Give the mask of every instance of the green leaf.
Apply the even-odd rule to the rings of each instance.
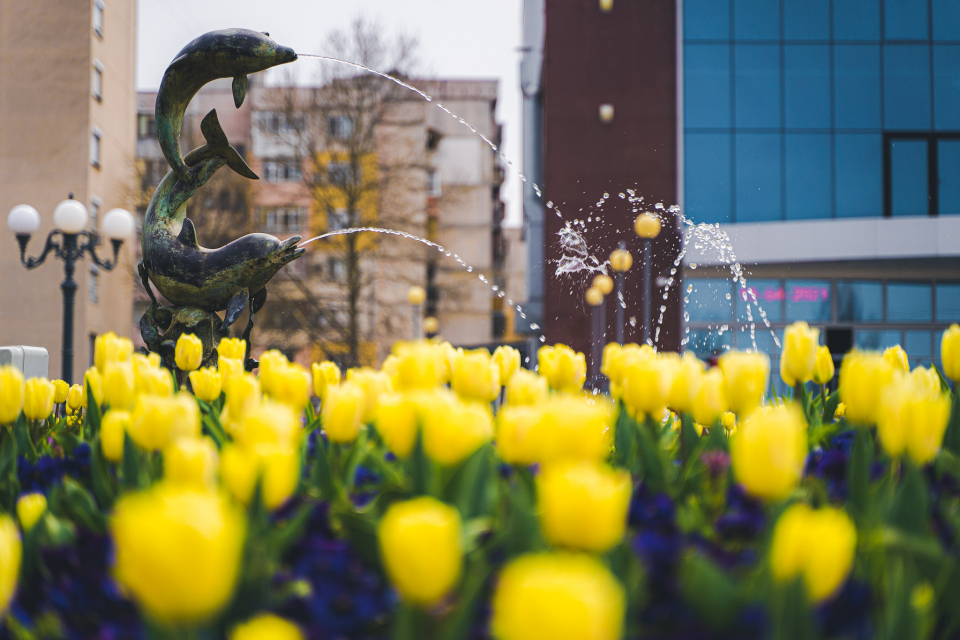
[[[638,438],[641,472],[645,482],[650,490],[655,494],[665,490],[666,480],[659,450],[651,434],[656,432],[657,424],[652,418],[648,418],[645,426],[635,430]]]
[[[636,429],[636,423],[628,414],[622,402],[619,405],[619,414],[615,428],[614,439],[615,449],[613,455],[613,461],[615,465],[626,469],[633,473],[638,473],[639,467],[637,454]]]
[[[545,545],[542,539],[534,505],[534,499],[531,484],[523,479],[522,474],[527,470],[517,470],[515,481],[502,484],[506,501],[506,525],[504,529],[504,535],[506,539],[506,552],[509,557],[528,552],[542,549]]]
[[[401,602],[396,611],[391,636],[394,640],[428,640],[433,635],[430,631],[430,622],[429,615],[424,611],[416,606]]]
[[[459,596],[453,611],[444,622],[438,634],[438,640],[458,640],[469,637],[470,626],[476,616],[477,608],[484,594],[484,588],[491,572],[491,568],[482,557],[472,562],[468,563],[464,579],[459,590]]]
[[[129,435],[125,433],[124,438],[123,458],[121,466],[122,472],[122,486],[125,491],[138,490],[145,486],[140,469],[140,451],[133,442]]]
[[[414,446],[410,455],[404,462],[405,471],[412,481],[412,493],[414,496],[425,495],[431,495],[431,462],[425,453],[423,444],[422,431],[418,430]]]
[[[869,490],[870,467],[872,462],[872,450],[870,438],[866,431],[862,429],[857,429],[850,464],[848,470],[848,479],[850,500],[853,514],[862,526],[866,518],[870,507]]]
[[[729,451],[729,440],[719,418],[713,426],[709,428],[708,435],[704,443],[704,450],[707,451],[717,450],[727,452]]]
[[[336,493],[336,488],[334,484],[333,475],[330,467],[327,447],[323,438],[318,437],[316,442],[315,453],[315,458],[313,462],[311,474],[311,482],[319,491],[322,499],[330,501],[335,499]]]
[[[101,408],[97,403],[91,386],[86,389],[87,397],[87,407],[84,413],[84,439],[88,441],[92,440],[99,432],[102,416]]]
[[[109,465],[102,453],[99,437],[91,445],[91,485],[98,502],[104,510],[108,510],[112,507],[117,491],[116,481],[110,472]]]
[[[17,442],[17,447],[30,462],[36,462],[38,458],[38,454],[35,448],[29,433],[29,425],[23,413],[21,412],[13,426],[13,432]]]
[[[60,506],[67,517],[91,531],[98,533],[102,533],[105,527],[104,516],[99,509],[94,497],[80,484],[75,480],[66,476],[60,488]]]
[[[823,410],[822,421],[823,423],[832,422],[838,406],[839,406],[840,400],[839,390],[836,390],[828,396],[825,402]]]
[[[943,448],[955,454],[960,454],[960,393],[955,393],[954,395],[950,418],[943,442]],[[950,388],[945,386],[944,388]]]
[[[486,512],[484,501],[486,490],[490,485],[493,474],[492,463],[492,447],[488,444],[480,448],[458,467],[444,491],[446,500],[456,506],[465,520],[474,518]]]
[[[903,463],[903,473],[900,485],[896,491],[892,508],[888,517],[888,523],[906,533],[921,534],[926,533],[927,525],[927,487],[919,469],[906,459]]]
[[[77,435],[65,430],[58,430],[53,435],[54,441],[63,448],[65,454],[72,455],[74,449],[82,443],[82,441]]]
[[[344,531],[346,539],[350,541],[351,545],[362,559],[378,570],[382,570],[378,536],[376,523],[367,515],[358,513],[350,509],[344,509],[337,512],[338,519]]]
[[[692,416],[688,413],[681,414],[680,429],[680,451],[682,464],[688,465],[694,457],[698,447],[701,443],[701,438],[694,426]]]
[[[726,630],[731,627],[741,606],[736,584],[721,570],[708,559],[697,552],[689,554],[683,559],[680,570],[680,583],[682,595],[687,603],[701,619],[708,623],[713,629]]]
[[[16,483],[17,477],[17,460],[18,448],[16,438],[11,427],[0,427],[0,481],[8,480]]]

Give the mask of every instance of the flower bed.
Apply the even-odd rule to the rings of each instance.
[[[516,350],[466,352],[438,342],[399,343],[380,369],[339,370],[330,363],[315,364],[310,372],[272,351],[262,355],[258,377],[243,371],[244,343],[230,339],[220,344],[218,369],[198,369],[197,345],[186,335],[177,346],[176,363],[189,374],[190,390],[176,388],[176,377],[111,333],[100,338],[82,387],[23,377],[10,366],[0,371],[0,497],[0,607],[6,612],[0,637],[135,638],[462,638],[614,640],[618,638],[950,638],[960,631],[960,407],[947,379],[960,380],[960,325],[944,333],[943,370],[910,368],[900,347],[881,353],[853,352],[842,361],[838,391],[828,392],[835,366],[814,330],[799,322],[786,330],[780,375],[794,389],[788,398],[770,396],[769,359],[759,354],[727,352],[712,370],[690,355],[658,354],[646,346],[608,344],[602,358],[610,394],[584,392],[585,358],[562,345],[539,350],[539,374],[522,369]]]

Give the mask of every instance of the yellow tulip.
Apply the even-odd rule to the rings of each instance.
[[[257,479],[261,479],[261,495],[264,505],[271,511],[280,507],[294,494],[299,483],[300,469],[300,454],[298,450],[286,448],[273,444],[259,444],[252,447],[229,445],[223,448],[220,471],[224,484],[232,495],[239,501],[248,504],[252,498]]]
[[[493,636],[499,640],[619,640],[622,636],[626,605],[625,591],[612,573],[598,560],[588,555],[540,553],[522,556],[508,564],[501,573],[492,598],[492,614],[491,627]]]
[[[39,520],[43,516],[47,509],[47,500],[43,493],[22,494],[17,500],[16,507],[17,516],[24,531],[29,531]]]
[[[133,344],[131,340],[119,337],[114,332],[110,331],[96,337],[94,347],[94,365],[101,375],[105,374],[106,370],[106,365],[111,362],[128,362],[132,359],[133,353]]]
[[[726,386],[722,371],[718,368],[713,368],[703,374],[700,388],[693,402],[692,409],[693,418],[698,423],[710,427],[729,409],[726,398]]]
[[[834,420],[839,420],[845,417],[846,409],[846,405],[841,402],[837,406],[834,415]]]
[[[622,346],[616,343],[610,342],[604,348],[601,368],[601,372],[608,377],[612,385],[620,386],[627,366],[640,359],[656,357],[656,352],[651,345],[640,345],[633,343]]]
[[[543,346],[538,351],[538,361],[539,373],[547,379],[550,387],[558,391],[567,392],[575,392],[581,390],[586,378],[586,361],[583,353],[575,352],[565,344],[558,344],[553,346]]]
[[[380,396],[374,423],[377,431],[383,440],[386,447],[400,459],[404,459],[409,456],[415,443],[420,415],[418,404],[409,394],[390,393]]]
[[[131,361],[134,367],[135,375],[140,368],[161,368],[162,362],[160,354],[153,352],[148,352],[146,355],[134,352],[131,357]]]
[[[88,409],[87,405],[89,397],[92,391],[93,398],[97,405],[102,405],[103,401],[102,386],[102,377],[98,369],[91,367],[85,372],[83,380],[83,393],[81,397],[81,402],[84,409]]]
[[[546,400],[549,395],[548,380],[527,369],[520,369],[513,374],[510,381],[505,388],[504,403],[511,406],[526,405],[532,405]]]
[[[736,430],[737,423],[736,419],[736,415],[731,412],[724,412],[721,416],[721,425],[726,432],[730,434]]]
[[[73,384],[68,391],[66,404],[67,408],[67,412],[71,414],[74,413],[83,406],[83,388],[79,385]]]
[[[781,357],[781,377],[788,386],[792,387],[799,383],[805,383],[813,378],[817,362],[819,334],[819,329],[809,327],[806,322],[800,321],[786,327]]]
[[[0,517],[0,613],[6,612],[16,590],[22,557],[22,544],[20,533],[14,520],[8,515],[3,513]]]
[[[201,427],[199,407],[192,395],[181,393],[169,398],[160,396],[139,396],[135,402],[128,431],[133,442],[143,449],[149,451],[162,449],[169,443],[179,438],[200,437]]]
[[[619,543],[624,537],[633,482],[628,472],[615,470],[601,463],[593,461],[567,461],[544,466],[537,478],[537,503],[540,509],[540,522],[545,537],[551,544],[590,552],[603,553]]]
[[[221,416],[221,421],[227,431],[232,434],[233,431],[245,415],[258,407],[262,400],[259,380],[250,373],[243,373],[227,380],[223,390],[225,394],[224,410]]]
[[[927,390],[938,394],[941,390],[940,378],[937,372],[933,367],[927,368],[919,366],[911,371],[907,377],[919,388]]]
[[[438,345],[432,342],[422,340],[414,342],[399,342],[395,344],[393,350],[395,374],[394,380],[398,390],[430,389],[442,383],[444,376],[445,370],[443,353]],[[388,368],[385,362],[384,369]]]
[[[516,372],[520,369],[521,363],[521,353],[516,349],[507,345],[501,345],[496,348],[492,356],[493,362],[498,366],[500,374],[500,381],[502,386],[507,386]]]
[[[940,450],[951,412],[949,396],[940,394],[939,389],[931,389],[922,377],[915,378],[911,376],[902,379],[887,388],[880,400],[881,405],[877,415],[877,433],[884,449],[891,457],[901,457],[905,451],[918,465],[924,465],[931,461]]]
[[[271,371],[275,369],[284,367],[290,364],[286,356],[280,351],[276,349],[271,349],[261,354],[259,362],[259,372],[261,379],[270,375]]]
[[[423,497],[394,503],[387,509],[379,525],[379,542],[386,572],[402,598],[411,604],[429,606],[436,604],[451,590],[458,580],[461,570],[463,551],[461,539],[461,521],[457,510],[430,497]]]
[[[162,482],[147,491],[124,495],[118,502],[110,525],[115,547],[114,575],[116,579],[152,618],[170,624],[194,624],[211,618],[229,602],[238,580],[245,536],[245,517],[240,509],[233,506],[222,493],[212,490],[201,491]]]
[[[288,363],[278,366],[274,366],[265,372],[261,369],[261,383],[264,393],[273,399],[286,404],[297,411],[302,411],[311,396],[311,376],[301,365]]]
[[[193,391],[194,395],[198,398],[207,402],[212,402],[220,397],[221,389],[221,379],[220,374],[216,368],[212,367],[207,367],[190,372],[188,375]]]
[[[694,403],[700,391],[703,381],[704,363],[697,358],[692,352],[687,352],[682,358],[674,376],[667,398],[667,404],[675,411],[683,413],[690,413],[693,409]]]
[[[153,395],[165,397],[170,397],[173,393],[173,380],[171,372],[159,366],[154,366],[148,362],[138,365],[135,360],[134,365],[134,388],[136,396],[145,395]]]
[[[813,380],[816,384],[823,385],[827,384],[833,377],[835,372],[835,367],[832,356],[827,346],[819,346],[817,349],[816,362],[813,374]]]
[[[491,359],[490,354],[484,349],[469,351],[459,352],[454,361],[451,379],[451,387],[461,398],[485,402],[491,402],[500,394],[500,369]]]
[[[368,367],[348,369],[346,382],[352,382],[362,390],[364,395],[362,422],[366,424],[372,421],[375,413],[377,398],[382,394],[391,390],[391,381],[387,375]]]
[[[224,357],[219,357],[217,367],[220,378],[220,390],[226,390],[229,380],[235,377],[243,375],[245,371],[243,360]]]
[[[897,371],[883,355],[855,350],[845,356],[841,365],[839,385],[840,398],[846,407],[846,419],[852,422],[871,426],[877,422],[879,407],[886,388],[895,382]]]
[[[322,400],[325,398],[327,388],[340,384],[341,372],[335,363],[327,361],[320,363],[313,363],[312,367],[314,391],[315,395]]]
[[[835,593],[847,578],[852,568],[857,541],[857,532],[854,524],[843,510],[831,508],[814,510],[801,502],[790,507],[780,516],[774,530],[770,553],[770,566],[774,578],[781,582],[789,582],[801,576],[808,595],[813,602],[821,602]]]
[[[267,399],[260,403],[255,407],[244,412],[233,434],[236,441],[249,447],[262,444],[276,445],[286,450],[290,450],[299,447],[303,433],[302,425],[298,413],[291,409],[288,405]]]
[[[200,367],[202,363],[204,355],[204,351],[202,341],[193,334],[181,334],[176,343],[175,352],[175,362],[177,367],[183,371],[192,371]]]
[[[734,475],[750,495],[767,500],[779,500],[788,497],[799,482],[808,450],[806,430],[801,410],[796,404],[790,403],[773,407],[760,407],[744,417],[730,443],[731,459]]]
[[[624,367],[622,381],[622,399],[629,412],[640,422],[647,416],[653,416],[656,420],[663,414],[667,401],[667,397],[672,385],[677,367],[675,363],[655,356],[635,359]]]
[[[440,350],[443,355],[444,373],[443,383],[445,383],[450,381],[452,374],[454,362],[458,353],[462,351],[462,349],[455,348],[448,342],[444,341],[439,343]]]
[[[246,357],[246,342],[238,338],[222,338],[217,346],[218,358],[228,358],[243,361]]]
[[[272,614],[261,614],[233,628],[229,636],[229,640],[303,640],[304,636],[296,625],[289,621]]]
[[[336,387],[328,388],[326,398],[321,405],[321,415],[323,428],[331,442],[340,443],[349,443],[355,440],[363,423],[366,403],[366,392],[361,385],[350,380]]]
[[[492,438],[493,434],[492,417],[487,406],[478,403],[455,400],[446,405],[438,404],[422,407],[423,433],[424,451],[428,457],[444,466],[454,466],[466,459]]]
[[[731,411],[740,415],[744,415],[759,405],[767,387],[769,376],[769,359],[766,354],[750,353],[735,351],[729,351],[719,358],[718,365],[723,374],[727,402]]]
[[[135,393],[135,379],[132,362],[107,362],[102,382],[104,402],[110,407],[128,411],[134,401]]]
[[[960,381],[960,325],[952,324],[944,333],[941,340],[941,357],[944,375],[955,382]]]
[[[0,424],[10,424],[16,421],[20,413],[23,402],[23,392],[24,382],[22,373],[15,367],[11,365],[0,366]]]
[[[107,460],[114,463],[120,462],[123,457],[125,435],[129,428],[130,422],[130,414],[126,411],[111,409],[104,414],[101,424],[99,439],[102,453]]]
[[[54,396],[54,404],[63,404],[66,400],[69,392],[70,386],[68,383],[60,379],[52,380],[55,389]]]
[[[164,480],[170,483],[187,486],[200,490],[216,487],[216,480],[218,464],[217,448],[208,437],[200,438],[181,438],[170,443],[163,449],[163,468]]]
[[[906,353],[900,345],[896,345],[886,349],[883,354],[883,357],[896,369],[903,373],[906,373],[910,371],[908,357]]]
[[[23,411],[26,418],[30,420],[42,420],[48,417],[53,411],[55,390],[54,385],[45,378],[31,378],[24,383],[23,394]]]
[[[547,401],[535,406],[505,406],[498,415],[496,436],[498,451],[504,461],[511,464],[524,465],[539,461],[543,463],[571,459],[583,459],[602,460],[608,456],[611,448],[616,415],[613,403],[602,396],[582,396],[562,394],[553,396]]]
[[[616,342],[611,341],[605,345],[602,352],[601,367],[601,373],[606,376],[611,380],[615,379],[619,380],[619,361],[623,351],[623,346]]]

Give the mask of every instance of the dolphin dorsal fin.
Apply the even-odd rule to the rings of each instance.
[[[182,227],[181,231],[178,236],[178,241],[186,247],[199,249],[199,246],[195,227],[193,223],[189,218],[185,218]]]
[[[242,105],[248,88],[248,77],[245,75],[234,77],[232,85],[232,88],[235,105],[238,109]]]
[[[229,143],[217,117],[216,109],[212,109],[201,121],[201,133],[209,145],[213,148],[229,147]]]

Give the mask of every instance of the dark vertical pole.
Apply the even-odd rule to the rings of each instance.
[[[74,263],[76,256],[77,235],[63,233],[63,253],[65,278],[61,284],[63,296],[63,324],[62,347],[62,379],[69,384],[73,384],[73,359],[74,353],[73,338],[75,294],[78,286],[73,277],[75,268]]]
[[[642,305],[643,309],[643,338],[645,343],[650,342],[651,330],[651,312],[650,308],[651,300],[651,241],[648,239],[643,239],[643,268],[644,288]]]
[[[625,272],[616,271],[615,290],[616,320],[616,340],[618,344],[623,345],[625,300],[624,301],[623,291]],[[619,244],[619,249],[625,249],[626,245],[622,240]]]
[[[604,305],[593,306],[591,312],[591,355],[589,376],[590,380],[595,382],[599,374],[601,342],[601,327],[600,325],[601,311]]]

